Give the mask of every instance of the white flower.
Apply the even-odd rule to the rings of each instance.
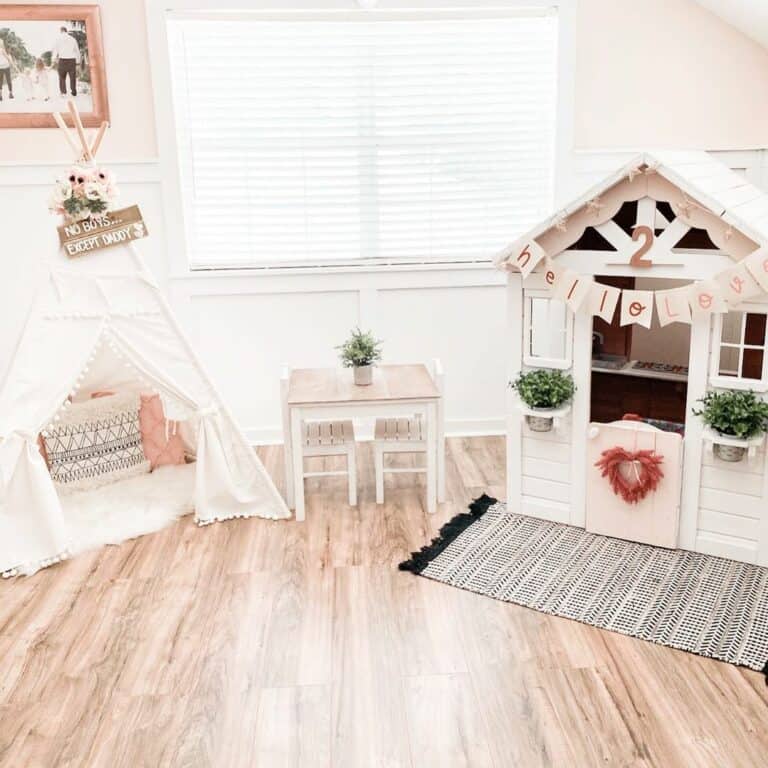
[[[72,197],[73,192],[70,183],[67,181],[59,181],[55,184],[51,199],[51,200],[60,204]]]
[[[91,181],[85,183],[83,190],[85,197],[89,200],[107,200],[106,190],[101,184]]]
[[[92,180],[105,186],[109,186],[114,184],[114,177],[110,170],[103,167],[98,167],[93,171]]]
[[[59,214],[64,212],[64,203],[73,196],[73,191],[69,181],[58,181],[55,185],[53,190],[49,199],[49,210],[53,213]]]

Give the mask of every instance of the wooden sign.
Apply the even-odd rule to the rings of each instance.
[[[123,209],[109,212],[92,218],[58,227],[60,243],[69,257],[78,257],[94,251],[130,242],[147,236],[147,229],[137,205]]]

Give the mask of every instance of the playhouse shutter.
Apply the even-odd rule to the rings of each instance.
[[[339,14],[293,15],[290,20],[184,15],[169,17],[170,54],[189,256],[192,267],[231,267],[264,264],[484,260],[546,214],[551,208],[555,111],[557,22],[554,14],[471,14],[468,18],[432,13],[411,14],[411,19],[374,12],[339,20]]]

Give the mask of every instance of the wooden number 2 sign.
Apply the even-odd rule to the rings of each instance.
[[[652,266],[652,260],[643,258],[645,254],[649,251],[653,243],[654,237],[654,232],[650,227],[642,225],[635,227],[632,236],[632,240],[636,241],[643,237],[644,241],[638,250],[633,253],[630,259],[630,265],[635,267],[648,268]]]

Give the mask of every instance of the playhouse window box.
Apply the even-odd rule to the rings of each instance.
[[[763,447],[765,440],[765,434],[748,438],[741,438],[722,434],[709,427],[705,427],[702,434],[706,449],[714,454],[724,461],[733,462],[741,461],[746,453],[749,461],[756,456],[757,451]]]
[[[570,412],[572,405],[568,404],[555,408],[531,408],[521,401],[518,402],[518,408],[525,418],[526,422],[531,430],[535,432],[549,432],[554,428],[555,432],[560,431],[564,419]]]

